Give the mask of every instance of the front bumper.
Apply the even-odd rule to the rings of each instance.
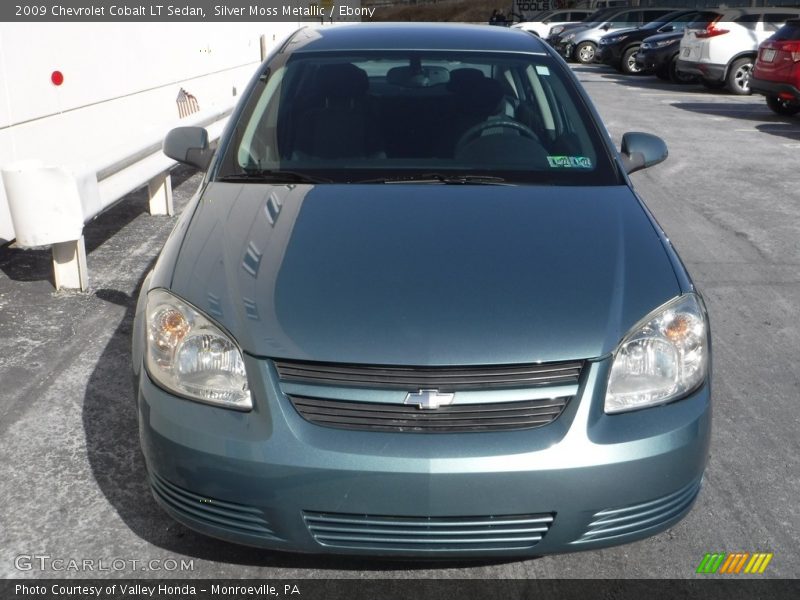
[[[658,533],[680,520],[689,510],[699,490],[708,451],[710,428],[710,386],[706,384],[686,399],[664,406],[609,417],[601,411],[610,361],[587,363],[576,394],[556,422],[538,429],[500,432],[427,434],[351,431],[322,427],[303,420],[283,393],[271,361],[246,358],[256,407],[250,413],[235,412],[177,398],[157,387],[142,369],[139,379],[138,407],[141,441],[155,499],[175,519],[205,534],[247,545],[295,552],[421,556],[528,556],[582,550],[630,542]]]
[[[659,48],[643,50],[640,48],[638,52],[635,56],[636,64],[641,68],[647,71],[660,71],[666,69],[669,65],[673,57],[677,52],[677,47],[674,48],[667,47],[663,48]]]
[[[751,75],[749,82],[750,89],[754,92],[768,96],[773,96],[777,97],[782,94],[787,95],[791,95],[795,100],[800,101],[800,89],[788,83],[772,81],[756,78]]]
[[[622,56],[622,47],[618,44],[611,44],[609,45],[598,45],[595,61],[612,66],[616,66],[620,64]]]
[[[728,66],[710,63],[689,61],[679,59],[677,63],[677,70],[683,73],[698,76],[707,81],[720,82],[725,81],[726,69]]]

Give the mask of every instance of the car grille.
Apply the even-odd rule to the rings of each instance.
[[[576,361],[540,364],[463,367],[406,367],[336,364],[275,360],[275,364],[281,381],[320,385],[382,389],[401,389],[411,391],[423,389],[436,389],[442,392],[504,388],[523,388],[577,383],[583,365],[583,361]]]
[[[554,513],[505,516],[458,517],[428,517],[382,516],[304,511],[303,516],[309,531],[315,540],[323,546],[364,550],[430,552],[505,550],[523,550],[535,546],[545,535],[554,521]]]
[[[577,388],[584,363],[580,361],[533,364],[467,367],[407,367],[339,364],[275,360],[274,364],[285,393],[299,414],[308,421],[321,426],[355,430],[422,433],[502,431],[536,428],[549,424],[561,415]],[[513,398],[489,397],[487,403],[473,396],[469,402],[459,401],[458,393],[453,403],[432,409],[423,408],[415,403],[401,404],[400,400],[376,402],[359,391],[365,387],[377,392],[399,390],[414,394],[427,390],[445,394],[470,391],[479,393],[496,390],[517,390]],[[346,389],[354,390],[358,397],[348,397]],[[523,390],[532,390],[529,397]]]
[[[426,433],[515,430],[534,428],[549,424],[561,414],[569,401],[569,397],[496,403],[453,405],[441,407],[435,410],[422,410],[413,405],[345,401],[303,397],[289,395],[291,402],[303,418],[315,424],[337,428],[380,431]]]
[[[639,532],[661,526],[668,522],[681,516],[689,509],[699,493],[702,480],[697,480],[675,492],[657,499],[642,503],[620,508],[603,510],[595,514],[586,531],[581,538],[572,543],[578,544],[606,540]]]
[[[156,498],[171,512],[175,513],[177,518],[181,517],[217,528],[226,529],[234,533],[266,538],[277,539],[260,509],[214,499],[196,494],[169,482],[151,471],[150,476],[151,487]]]

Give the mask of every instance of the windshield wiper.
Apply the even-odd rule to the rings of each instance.
[[[360,181],[359,183],[374,183],[397,184],[411,183],[424,184],[444,184],[463,185],[467,184],[486,185],[512,185],[503,178],[494,176],[478,175],[470,175],[434,173],[427,173],[423,174],[409,175],[386,178],[379,178]]]
[[[294,171],[284,170],[247,170],[241,172],[222,176],[217,178],[217,181],[234,183],[235,182],[259,182],[282,183],[332,183],[331,179]]]

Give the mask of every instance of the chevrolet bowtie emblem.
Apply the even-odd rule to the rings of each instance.
[[[421,390],[416,393],[408,393],[404,401],[405,405],[416,405],[419,409],[426,410],[430,410],[437,409],[442,406],[446,406],[452,404],[454,397],[454,393],[440,393],[434,389],[432,390]]]

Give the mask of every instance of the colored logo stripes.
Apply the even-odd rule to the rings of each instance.
[[[762,574],[773,557],[773,553],[744,553],[706,553],[703,558],[696,571],[697,573],[708,574],[738,574],[742,573],[751,574]]]

